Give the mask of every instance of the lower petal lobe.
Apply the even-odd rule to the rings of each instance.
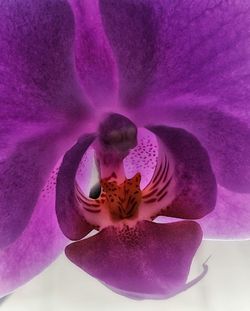
[[[82,269],[102,282],[115,291],[132,298],[166,298],[173,295],[185,289],[187,278],[192,260],[195,253],[200,244],[202,237],[202,231],[197,223],[190,221],[185,221],[168,224],[158,224],[144,221],[139,223],[133,228],[127,227],[119,228],[109,227],[92,237],[74,243],[67,246],[65,251],[68,258]]]

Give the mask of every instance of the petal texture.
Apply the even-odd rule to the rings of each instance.
[[[75,179],[78,168],[84,154],[94,139],[96,135],[86,135],[78,140],[78,143],[73,146],[65,155],[62,163],[60,167],[57,179],[56,192],[56,211],[58,219],[61,229],[65,235],[69,238],[73,240],[77,240],[82,238],[90,232],[94,228],[86,222],[83,216],[80,216],[78,209],[78,202],[76,198],[75,191]]]
[[[99,10],[99,0],[70,0],[69,3],[70,3],[75,16],[76,30],[75,55],[76,67],[80,78],[84,88],[95,105],[102,106],[111,105],[117,102],[117,82],[116,64],[113,57],[113,53],[102,26],[102,21]]]
[[[1,29],[1,37],[0,41],[1,51],[1,95],[5,108],[0,112],[10,115],[19,119],[26,117],[26,121],[34,120],[47,121],[52,117],[56,120],[60,117],[67,116],[67,118],[76,118],[79,113],[83,113],[86,107],[79,105],[79,88],[75,80],[74,64],[72,52],[72,45],[74,41],[74,17],[67,1],[61,0],[52,1],[48,0],[42,1],[19,0],[11,2],[5,1],[1,1],[1,17],[0,21]],[[62,113],[54,116],[53,112]]]
[[[66,249],[66,254],[68,258],[88,273],[97,278],[112,289],[130,297],[137,298],[163,298],[171,296],[184,289],[192,260],[195,253],[202,239],[202,233],[198,224],[194,222],[187,222],[183,221],[170,224],[158,224],[147,222],[138,223],[134,228],[125,227],[121,229],[110,227],[87,239],[70,244]]]
[[[1,109],[0,116],[2,121],[0,128],[1,139],[0,154],[0,185],[1,214],[0,225],[0,247],[4,247],[15,240],[28,223],[40,192],[58,159],[70,145],[75,138],[80,122],[85,122],[88,112],[88,108],[81,95],[79,87],[76,81],[71,50],[74,33],[73,15],[67,2],[62,0],[54,1],[18,1],[1,1],[0,32],[0,68],[1,76],[0,91]]]
[[[218,188],[218,194],[217,203],[214,211],[199,221],[200,224],[204,233],[204,238],[206,239],[239,240],[250,239],[250,194],[240,194],[228,191],[228,190],[220,186]]]
[[[151,73],[156,65],[154,55],[156,48],[156,34],[158,25],[154,23],[154,13],[152,9],[154,7],[153,0],[150,5],[150,1],[129,1],[125,0],[119,1],[99,0],[102,17],[104,26],[118,65],[119,81],[119,91],[121,102],[125,105],[131,106],[138,104],[141,99],[145,94],[147,88],[151,81]]]
[[[213,210],[216,202],[216,198],[217,190],[215,177],[212,171],[208,155],[206,151],[199,142],[193,135],[182,129],[162,126],[148,127],[156,135],[164,147],[160,150],[163,154],[162,159],[165,155],[165,164],[158,161],[158,166],[155,172],[152,189],[151,201],[147,209],[155,208],[160,209],[162,215],[173,217],[188,218],[200,218],[207,214]],[[164,177],[164,171],[167,171],[167,178]],[[165,183],[161,184],[161,179],[165,179]],[[156,191],[154,187],[160,187]],[[172,173],[169,175],[172,166]],[[170,162],[166,163],[168,159],[168,157]],[[166,192],[164,195],[164,188]]]
[[[118,2],[107,0],[100,0],[100,8],[103,19],[104,26],[117,60],[121,84],[121,94],[124,105],[139,105],[148,101],[150,105],[154,104],[152,98],[159,98],[163,95],[165,101],[184,94],[195,94],[201,96],[220,97],[219,105],[233,105],[236,109],[240,103],[247,104],[247,92],[249,88],[249,35],[248,31],[250,26],[249,15],[250,4],[247,0],[223,1],[182,0],[177,2],[161,0],[157,1],[149,0],[122,0]],[[125,40],[120,40],[121,36]]]
[[[52,173],[37,202],[36,206],[29,222],[22,234],[12,243],[3,250],[0,251],[0,297],[6,295],[15,289],[28,281],[37,274],[41,272],[45,268],[58,256],[68,242],[62,233],[58,225],[55,212],[55,183],[58,170],[58,165]]]

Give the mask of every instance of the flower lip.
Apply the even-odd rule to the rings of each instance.
[[[158,224],[146,221],[141,221],[133,228],[126,226],[120,229],[111,226],[103,230],[92,237],[75,242],[67,246],[65,250],[66,256],[74,263],[82,269],[119,293],[130,297],[139,299],[144,298],[167,298],[183,290],[197,282],[204,274],[192,281],[190,285],[185,284],[193,257],[200,244],[202,237],[202,231],[199,225],[192,221],[182,221],[169,224]]]

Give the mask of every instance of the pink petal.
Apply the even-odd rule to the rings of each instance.
[[[124,227],[120,229],[109,227],[92,237],[73,243],[66,247],[66,254],[68,258],[82,269],[116,291],[124,295],[135,298],[165,298],[174,295],[187,287],[186,282],[192,260],[196,251],[200,244],[202,237],[202,231],[197,223],[189,221],[183,221],[170,224],[159,224],[148,222],[142,222],[137,224],[135,228]]]

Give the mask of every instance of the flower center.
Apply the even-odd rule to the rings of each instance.
[[[136,126],[127,118],[116,114],[111,114],[100,125],[97,139],[92,146],[95,152],[95,161],[98,173],[99,182],[91,189],[89,198],[83,194],[77,182],[76,181],[75,188],[76,198],[79,204],[79,212],[87,221],[98,229],[113,225],[133,225],[140,220],[152,220],[157,216],[161,208],[168,204],[165,198],[168,193],[168,200],[172,200],[169,194],[169,188],[173,185],[172,177],[171,158],[167,159],[165,154],[157,157],[157,161],[153,162],[156,156],[156,151],[159,147],[156,141],[151,140],[153,134],[147,134],[145,137],[148,148],[142,145],[137,146],[138,134]],[[132,159],[132,162],[136,168],[130,172],[130,178],[126,177],[124,166],[128,158],[128,157],[135,153],[139,154],[144,166],[142,167],[138,159]],[[152,175],[143,188],[141,181],[142,177],[141,172],[149,170],[151,165],[153,165]],[[144,130],[144,133],[149,131]]]

